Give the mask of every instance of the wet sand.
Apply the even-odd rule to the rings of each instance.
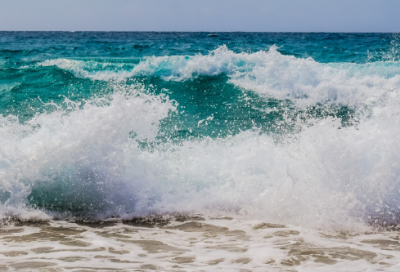
[[[389,231],[359,234],[333,233],[250,220],[243,220],[228,218],[204,218],[200,216],[178,217],[171,220],[158,220],[138,219],[125,221],[115,220],[100,222],[79,222],[53,221],[37,223],[14,223],[0,228],[0,271],[72,271],[76,272],[93,271],[400,271],[400,247],[398,231]]]

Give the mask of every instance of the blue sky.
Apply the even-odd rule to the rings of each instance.
[[[48,31],[52,30],[69,31],[228,31],[293,32],[400,32],[400,0],[228,0],[64,0],[0,0],[0,30],[37,30]]]

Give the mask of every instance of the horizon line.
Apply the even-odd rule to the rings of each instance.
[[[152,31],[130,30],[0,30],[0,32],[67,32],[71,33],[78,32],[125,32],[125,33],[129,32],[134,33],[132,32],[141,33],[328,33],[326,34],[332,33],[339,34],[337,33],[354,34],[389,34],[400,33],[400,31],[389,32],[378,32],[374,31],[370,32],[366,31],[357,32],[349,31],[158,31],[150,30]]]

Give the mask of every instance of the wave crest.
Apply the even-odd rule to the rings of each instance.
[[[221,74],[229,75],[230,82],[245,89],[253,91],[259,94],[281,99],[292,99],[299,105],[309,106],[318,103],[324,103],[328,102],[351,106],[359,106],[374,97],[382,95],[388,90],[398,90],[400,86],[400,62],[378,62],[363,64],[338,63],[324,64],[319,63],[310,58],[304,59],[283,55],[278,52],[278,48],[274,46],[267,51],[260,51],[253,53],[236,53],[230,50],[224,45],[206,55],[149,57],[130,63],[101,62],[63,59],[49,60],[41,64],[47,66],[53,65],[73,73],[78,77],[83,77],[95,80],[124,80],[139,76],[158,76],[166,80],[178,81],[187,80],[197,75],[215,76]]]

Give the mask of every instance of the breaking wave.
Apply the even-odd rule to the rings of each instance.
[[[2,214],[45,211],[52,216],[74,214],[104,218],[110,216],[130,217],[152,213],[178,212],[225,213],[266,219],[277,222],[330,229],[348,229],[377,220],[388,223],[397,222],[400,209],[400,142],[397,138],[400,133],[400,63],[395,61],[355,64],[336,63],[322,64],[310,58],[302,59],[280,54],[276,47],[254,53],[235,53],[223,46],[207,55],[151,57],[130,61],[54,59],[43,62],[39,66],[56,66],[79,77],[105,81],[116,89],[109,96],[88,99],[84,102],[74,102],[67,99],[61,104],[50,104],[52,111],[36,114],[31,120],[21,123],[14,115],[0,116],[0,172],[1,186],[0,197]],[[277,133],[266,133],[257,124],[238,133],[222,137],[190,137],[177,142],[160,134],[166,120],[175,121],[171,116],[183,114],[177,102],[162,94],[151,93],[148,86],[142,84],[124,85],[129,79],[142,76],[157,77],[166,82],[195,82],[194,78],[201,76],[213,77],[223,74],[228,77],[228,82],[241,90],[245,96],[255,94],[266,101],[272,98],[277,101],[275,107],[260,109],[269,112],[288,105],[279,122],[272,120],[274,127],[290,121],[298,129]],[[320,117],[311,114],[294,114],[317,107],[326,108],[333,106],[352,110],[352,121],[345,126],[337,113]],[[197,126],[207,126],[214,117],[197,122]],[[219,111],[235,106],[234,102],[217,110]]]

